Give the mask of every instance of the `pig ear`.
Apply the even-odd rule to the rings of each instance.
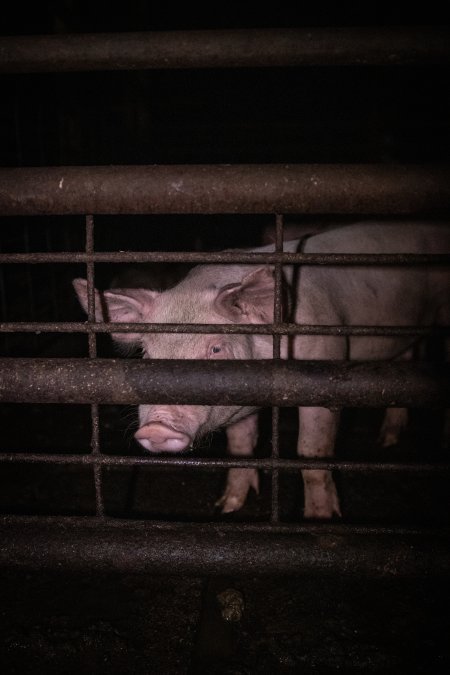
[[[220,290],[215,300],[215,309],[221,315],[236,322],[261,323],[271,323],[273,319],[274,285],[274,276],[272,267],[264,266],[245,276],[240,283],[227,285]]]
[[[138,323],[151,320],[151,312],[154,298],[158,293],[147,289],[114,289],[101,292],[95,290],[95,313],[97,321],[106,321],[122,323]],[[87,312],[87,282],[82,279],[74,279],[73,285],[83,308]],[[112,338],[118,342],[127,344],[139,341],[139,334],[131,333],[113,333]]]
[[[83,310],[88,314],[88,301],[87,282],[85,279],[77,278],[72,281],[73,286]],[[96,288],[94,293],[95,301],[95,315],[97,321],[104,320],[104,314],[100,294]]]

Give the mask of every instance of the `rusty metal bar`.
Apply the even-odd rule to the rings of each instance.
[[[88,259],[86,266],[86,274],[88,286],[88,315],[89,325],[95,322],[95,267],[93,261]],[[97,516],[104,517],[103,487],[102,484],[102,467],[98,464],[94,464],[94,484]],[[91,452],[95,456],[100,454],[99,435],[99,415],[98,404],[94,403],[91,406]],[[90,258],[94,252],[95,248],[94,243],[94,217],[91,215],[87,215],[85,220],[86,234],[86,243],[85,247],[87,256]],[[97,346],[96,335],[92,330],[88,334],[88,339],[89,357],[94,360],[97,356]]]
[[[112,572],[178,574],[263,574],[267,573],[288,574],[309,573],[352,575],[359,573],[385,577],[428,575],[448,575],[449,554],[447,529],[367,528],[338,525],[249,525],[218,523],[205,524],[197,523],[162,524],[107,520],[102,522],[95,518],[39,518],[10,516],[0,519],[0,566],[8,568],[75,571],[91,570]]]
[[[321,459],[297,458],[292,460],[280,458],[271,459],[234,457],[218,458],[187,456],[165,456],[139,455],[133,456],[94,454],[61,454],[26,452],[0,453],[0,463],[43,464],[64,465],[103,466],[142,466],[169,469],[180,467],[189,469],[212,470],[234,468],[255,468],[266,470],[298,471],[304,469],[317,470],[345,471],[361,473],[374,472],[439,473],[450,471],[450,462],[414,462],[346,461],[331,458]]]
[[[279,326],[283,320],[282,311],[282,295],[283,269],[281,263],[276,263],[275,266],[274,313],[273,321],[275,326]],[[270,518],[272,523],[277,523],[280,517],[279,500],[279,471],[275,463],[271,471],[271,511]],[[279,447],[280,443],[279,426],[279,408],[275,405],[272,409],[272,433],[271,437],[272,443],[271,453],[272,457],[275,462],[279,457]],[[275,221],[275,250],[278,254],[283,251],[283,238],[284,220],[283,215],[277,213]],[[273,333],[273,359],[280,359],[281,351],[281,335],[278,333]]]
[[[415,406],[442,407],[450,403],[450,364],[411,363],[401,362],[289,361],[175,360],[57,359],[1,358],[0,363],[0,401],[10,402],[63,403],[104,403],[117,404],[150,403],[222,405],[293,406],[297,405],[334,407],[340,405],[355,407]]]
[[[166,262],[173,263],[184,262],[188,263],[221,264],[239,263],[246,264],[271,264],[340,265],[445,265],[450,263],[450,254],[425,254],[403,253],[388,254],[338,253],[285,253],[269,252],[265,253],[253,252],[225,252],[99,252],[89,255],[83,252],[29,253],[6,253],[0,254],[0,264],[37,264],[62,263],[66,264],[95,262],[100,263],[135,263]]]
[[[189,165],[16,168],[0,169],[0,213],[4,215],[33,215],[183,213],[189,214],[238,213],[272,213],[401,214],[440,213],[450,208],[450,167],[446,165],[327,164],[286,165],[281,164],[243,165]]]
[[[225,532],[234,529],[244,532],[283,532],[288,533],[320,535],[332,534],[340,536],[355,535],[374,535],[378,534],[389,535],[414,536],[430,531],[428,527],[405,525],[357,524],[346,523],[341,521],[306,522],[298,523],[289,522],[281,523],[274,527],[266,522],[260,521],[245,523],[203,523],[193,524],[196,529],[208,531],[216,529],[216,525]],[[32,524],[37,523],[64,525],[82,525],[96,529],[98,521],[95,517],[65,516],[51,516],[0,514],[0,526],[12,523]],[[122,530],[126,528],[151,530],[155,527],[169,532],[178,530],[183,524],[159,520],[157,525],[153,522],[127,519],[107,518],[103,524],[109,528]],[[436,536],[447,536],[450,532],[450,527],[442,526],[433,529]]]
[[[279,477],[280,461],[279,457],[280,453],[280,435],[279,420],[280,418],[278,405],[272,408],[272,445],[271,452],[272,460],[270,469],[271,473],[271,523],[278,523],[280,518],[279,499]]]
[[[300,66],[319,65],[401,65],[450,63],[449,32],[446,27],[427,26],[413,27],[344,27],[320,28],[214,30],[88,34],[78,34],[5,37],[0,38],[0,72],[58,72],[100,70],[133,70],[142,69]]]
[[[216,334],[301,335],[373,336],[418,337],[444,337],[450,333],[450,326],[362,326],[322,325],[301,325],[286,323],[281,323],[275,326],[270,324],[174,324],[132,323],[115,323],[99,322],[91,325],[86,322],[2,322],[0,326],[0,333],[15,333],[44,332],[67,333],[77,332],[82,333],[113,333],[132,332],[151,333]]]
[[[94,463],[94,484],[97,516],[103,517],[105,512],[104,505],[103,494],[102,471],[102,465],[99,463]],[[92,424],[91,441],[91,446],[92,456],[97,457],[100,455],[99,435],[99,415],[98,404],[91,404],[91,420]]]
[[[95,322],[96,318],[95,313],[95,266],[92,257],[95,249],[94,244],[94,223],[92,215],[88,215],[85,222],[86,232],[86,243],[85,247],[86,253],[86,263],[87,293],[88,307],[87,311],[88,317],[88,326]],[[97,355],[96,336],[91,330],[88,334],[89,348],[89,356],[94,359]]]
[[[273,320],[274,326],[278,326],[282,321],[282,294],[283,272],[283,268],[281,263],[276,263],[274,271],[275,273],[274,303],[273,310]],[[283,216],[278,214],[276,217],[276,230],[275,253],[283,253]],[[273,333],[273,358],[275,359],[280,358],[280,344],[281,342],[279,333]]]

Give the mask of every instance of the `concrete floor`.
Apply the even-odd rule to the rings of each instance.
[[[286,673],[371,672],[445,673],[450,665],[448,583],[438,579],[382,580],[302,577],[290,578],[238,578],[232,579],[94,575],[22,574],[8,572],[2,575],[0,591],[2,597],[0,663],[4,675],[43,672],[47,674],[78,673],[137,675],[152,673],[210,673],[240,675],[258,673]],[[244,607],[240,622],[229,623],[222,619],[217,597],[224,587],[236,589],[243,597]]]

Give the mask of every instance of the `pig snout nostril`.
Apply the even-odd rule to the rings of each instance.
[[[183,432],[178,431],[164,424],[155,422],[145,425],[138,430],[135,435],[135,439],[147,450],[153,452],[181,452],[190,446],[192,442],[190,436]]]

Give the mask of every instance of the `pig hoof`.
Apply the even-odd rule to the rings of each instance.
[[[331,519],[335,517],[341,518],[342,516],[340,508],[339,503],[324,504],[320,503],[313,503],[305,506],[304,513],[304,519]]]
[[[384,448],[391,447],[397,445],[399,441],[400,430],[386,430],[380,434],[378,441],[380,445]]]
[[[313,505],[315,506],[307,509],[305,506],[304,515],[304,519],[309,520],[330,520],[336,517],[341,519],[342,515],[340,509],[333,508],[331,509],[320,506]]]
[[[303,472],[304,484],[304,497],[305,503],[304,514],[304,518],[309,519],[332,519],[334,516],[341,517],[340,505],[336,487],[330,472],[317,470],[310,470]]]
[[[329,493],[323,495],[319,495],[310,498],[306,497],[305,501],[304,516],[305,519],[331,519],[334,517],[342,517],[339,501],[336,491],[334,490]]]
[[[242,508],[245,502],[245,498],[238,495],[226,495],[224,494],[221,499],[217,500],[216,504],[214,505],[218,507],[222,506],[221,513],[225,514],[234,512]]]
[[[378,439],[378,443],[384,448],[392,447],[398,444],[400,436],[403,430],[407,426],[408,418],[408,412],[406,408],[388,408],[385,413],[384,419],[381,428]]]
[[[235,468],[228,471],[227,484],[223,495],[215,504],[216,507],[222,507],[221,512],[224,514],[231,513],[240,509],[244,504],[250,488],[253,488],[258,494],[259,490],[258,474],[255,469],[243,469]]]

